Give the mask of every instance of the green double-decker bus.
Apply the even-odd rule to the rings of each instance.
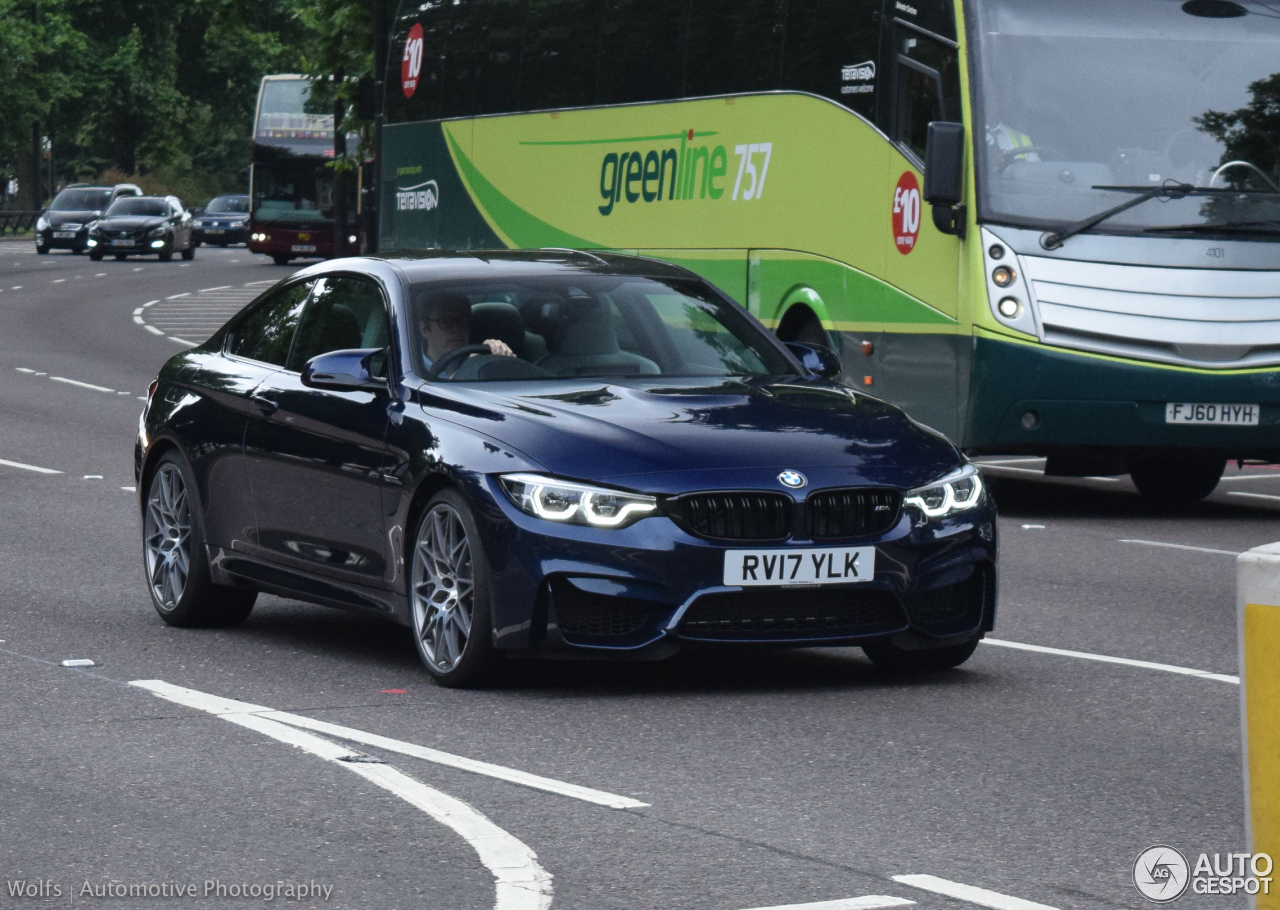
[[[634,252],[684,265],[719,286],[785,339],[827,344],[839,354],[847,380],[947,434],[968,452],[1044,455],[1051,475],[1131,474],[1141,491],[1168,499],[1198,499],[1213,490],[1228,458],[1280,462],[1280,95],[1280,7],[1226,0],[451,0],[402,5],[392,36],[381,159],[379,243],[383,249],[574,248]]]

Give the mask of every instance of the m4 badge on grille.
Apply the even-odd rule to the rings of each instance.
[[[792,470],[785,470],[778,475],[778,480],[784,485],[793,489],[798,489],[803,487],[807,484],[807,480],[802,473]]]

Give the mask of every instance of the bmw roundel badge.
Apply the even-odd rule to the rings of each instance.
[[[778,475],[778,480],[784,485],[793,489],[798,489],[803,487],[807,484],[807,480],[802,474],[797,471],[791,470],[785,470]]]

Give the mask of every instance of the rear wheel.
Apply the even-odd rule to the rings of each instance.
[[[1128,460],[1130,478],[1142,494],[1151,500],[1172,504],[1186,504],[1202,500],[1214,491],[1225,469],[1226,459],[1212,456],[1170,454],[1157,456],[1131,456]]]
[[[877,666],[884,670],[907,673],[923,673],[943,671],[963,664],[975,651],[980,639],[976,638],[970,641],[940,648],[920,650],[909,650],[896,646],[886,639],[861,645],[865,655]]]
[[[279,254],[273,254],[272,259],[276,265],[288,265],[291,257]]]
[[[193,242],[187,249],[182,251],[181,255],[183,260],[190,261],[194,259],[195,255],[196,244]]]
[[[453,490],[443,490],[431,499],[418,527],[411,558],[410,597],[416,645],[425,667],[438,683],[447,687],[477,687],[492,681],[498,656],[493,647],[487,565],[470,508],[460,494]]]
[[[147,489],[144,519],[144,561],[148,589],[155,608],[167,624],[183,627],[224,627],[237,625],[250,614],[257,596],[254,591],[215,584],[211,578],[205,545],[202,515],[190,469],[178,454],[171,452],[163,456],[150,477]]]

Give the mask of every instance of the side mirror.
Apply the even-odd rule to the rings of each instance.
[[[932,206],[932,215],[935,226],[941,232],[958,236],[963,239],[965,235],[965,212],[962,204],[963,196],[965,147],[965,132],[963,124],[935,120],[928,125],[925,166],[924,200]]]
[[[833,379],[842,373],[842,365],[838,357],[829,349],[822,346],[796,342],[787,342],[786,345],[789,350],[801,363],[806,369],[824,379]]]
[[[377,378],[376,373],[385,373],[386,348],[372,349],[351,349],[334,351],[314,357],[307,362],[301,374],[301,382],[305,387],[338,391],[356,391],[385,392],[387,388],[386,378]]]

